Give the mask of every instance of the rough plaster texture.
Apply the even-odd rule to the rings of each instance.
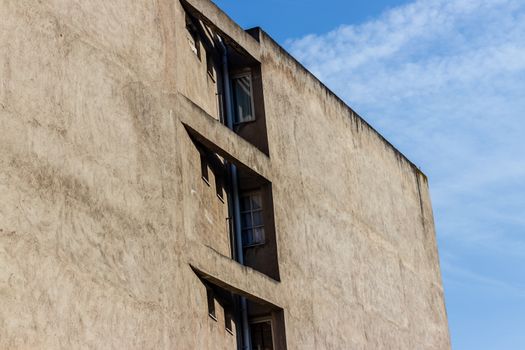
[[[288,349],[446,349],[450,346],[428,186],[425,176],[261,31],[258,42],[244,32],[207,0],[189,2],[261,63],[268,141],[269,157],[219,124],[205,70],[188,47],[183,8],[178,1],[49,1],[6,0],[0,1],[0,328],[0,349],[116,348],[121,349],[235,349],[235,338],[220,326],[222,315],[219,307],[217,322],[207,316],[205,288],[189,264],[240,294],[267,301],[284,309]],[[210,196],[199,175],[198,154],[184,124],[211,140],[220,154],[258,172],[272,182],[281,283],[229,259],[225,241],[226,228],[220,218],[224,205]]]

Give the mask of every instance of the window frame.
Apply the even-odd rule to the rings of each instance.
[[[264,323],[268,323],[270,326],[271,335],[272,341],[272,345],[273,349],[276,349],[275,338],[275,333],[274,328],[273,321],[271,316],[264,316],[262,317],[254,318],[250,320],[249,321],[250,328],[251,328],[252,325]],[[251,334],[252,336],[252,329],[250,329],[250,336]]]
[[[252,69],[248,69],[232,74],[230,78],[233,87],[234,80],[237,80],[246,77],[248,77],[250,84],[250,104],[252,115],[250,119],[239,120],[239,117],[237,107],[238,104],[235,89],[233,89],[233,94],[235,107],[234,114],[234,125],[239,125],[256,121],[254,96],[253,81]]]
[[[186,28],[188,44],[189,44],[191,50],[195,55],[198,59],[199,61],[203,60],[201,58],[201,54],[200,39],[197,28],[193,20],[187,13],[185,19],[186,23]]]
[[[214,82],[212,83],[216,83],[217,79],[217,73],[214,60],[213,54],[207,51],[206,54],[206,66],[208,77]]]
[[[209,171],[210,171],[208,162],[207,155],[204,150],[199,149],[198,149],[200,156],[201,176],[201,178],[206,184],[209,188],[211,186],[209,178]]]
[[[215,294],[212,288],[208,286],[206,286],[207,308],[208,306],[208,316],[215,321],[218,322],[216,309],[215,298]]]
[[[229,334],[234,335],[233,320],[233,315],[231,311],[226,308],[225,307],[224,312],[225,329]]]
[[[241,217],[241,232],[242,242],[243,248],[249,248],[264,245],[266,244],[266,233],[264,219],[264,213],[263,196],[261,190],[254,190],[250,191],[242,192],[239,197],[242,204],[243,198],[248,197],[250,202],[250,210],[243,210],[241,206],[239,213]],[[252,237],[254,237],[253,232],[256,229],[262,229],[262,240],[255,242],[252,238],[252,242],[253,243],[246,243],[245,237],[246,237],[244,232],[247,230],[252,230]],[[260,196],[261,205],[260,209],[253,210],[251,203],[252,203],[251,198],[255,196],[256,195]],[[250,213],[251,226],[242,226],[242,216],[248,213]],[[260,212],[262,225],[254,225],[253,214],[254,212]]]

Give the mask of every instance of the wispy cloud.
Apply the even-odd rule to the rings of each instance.
[[[472,317],[472,310],[482,309],[500,315],[501,319],[483,321],[486,333],[499,334],[492,337],[492,343],[501,345],[502,336],[520,328],[519,315],[525,311],[525,303],[504,302],[510,298],[521,302],[525,294],[525,275],[522,270],[525,263],[525,0],[418,0],[403,6],[387,11],[375,20],[360,24],[341,26],[326,34],[310,35],[287,42],[288,49],[315,74],[360,113],[429,176],[440,249],[445,287],[449,304],[457,307],[449,311],[452,334],[456,333],[457,344],[470,344],[476,348],[490,347],[490,336],[465,339]],[[485,304],[462,308],[467,303],[474,300]]]
[[[481,285],[486,289],[492,289],[495,293],[502,294],[502,293],[525,299],[525,284],[524,286],[509,283],[499,279],[487,277],[471,270],[458,266],[458,264],[453,264],[449,262],[445,262],[441,266],[442,271],[450,276],[451,282],[461,285],[471,286],[476,284]]]

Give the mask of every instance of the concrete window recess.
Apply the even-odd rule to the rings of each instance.
[[[225,255],[229,256],[242,264],[250,267],[278,281],[280,281],[272,190],[271,183],[260,175],[240,164],[234,159],[227,160],[211,148],[212,141],[203,139],[202,135],[197,136],[191,129],[187,129],[199,155],[200,167],[200,175],[208,188],[215,183],[215,192],[221,203],[225,203],[227,210],[221,212],[223,216],[224,228],[227,232],[215,230],[209,233],[202,232],[204,243]],[[218,209],[213,209],[213,203],[206,201],[210,211]],[[228,242],[228,248],[224,247],[225,238]],[[209,198],[204,192],[203,196]],[[203,217],[202,222],[206,221]]]
[[[206,61],[201,63],[203,75],[207,76],[211,83],[207,87],[212,86],[214,102],[208,101],[201,104],[215,106],[211,114],[222,123],[269,156],[267,132],[262,81],[261,63],[249,55],[238,50],[239,45],[223,34],[210,22],[203,19],[189,9],[186,14],[191,43],[195,42],[195,52],[201,58],[200,48],[205,51]]]
[[[242,236],[243,258],[244,264],[253,268],[263,273],[276,280],[280,280],[279,267],[278,260],[273,199],[271,183],[267,180],[245,168],[239,168],[237,180],[240,197],[240,211]]]
[[[250,335],[251,349],[256,350],[262,350],[285,349],[286,347],[285,343],[284,320],[283,310],[270,307],[270,306],[254,302],[250,300],[248,303],[248,308]]]
[[[220,283],[199,270],[193,269],[197,277],[202,283],[202,285],[206,292],[208,308],[213,304],[214,317],[208,312],[209,316],[213,319],[212,327],[223,328],[227,333],[234,335],[239,349],[268,350],[279,349],[284,350],[287,348],[286,341],[285,322],[283,309],[273,304],[245,293],[241,295],[234,289],[227,285]]]

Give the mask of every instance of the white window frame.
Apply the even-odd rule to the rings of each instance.
[[[237,79],[248,77],[250,82],[250,92],[251,114],[251,118],[247,119],[239,120],[240,116],[238,114],[237,105],[237,101],[235,100],[234,124],[238,125],[243,123],[252,122],[256,120],[254,103],[253,88],[253,83],[252,74],[251,70],[245,70],[245,71],[238,73],[232,75],[231,78],[232,82]],[[235,90],[234,93],[235,95]],[[236,100],[236,95],[235,98]]]
[[[245,214],[250,213],[251,226],[243,227],[242,224],[242,219],[241,222],[241,235],[243,239],[243,247],[247,248],[266,244],[266,234],[264,222],[264,212],[262,192],[263,191],[258,190],[254,191],[244,192],[240,195],[241,200],[246,197],[250,198],[250,210],[240,210],[241,218]],[[247,243],[245,240],[244,230],[252,230],[252,239],[254,229],[262,229],[262,236],[263,236],[261,241]],[[254,210],[251,206],[251,197],[255,196],[255,195],[259,196],[261,200],[261,208]],[[261,212],[261,217],[262,225],[254,225],[253,214],[255,212]]]

